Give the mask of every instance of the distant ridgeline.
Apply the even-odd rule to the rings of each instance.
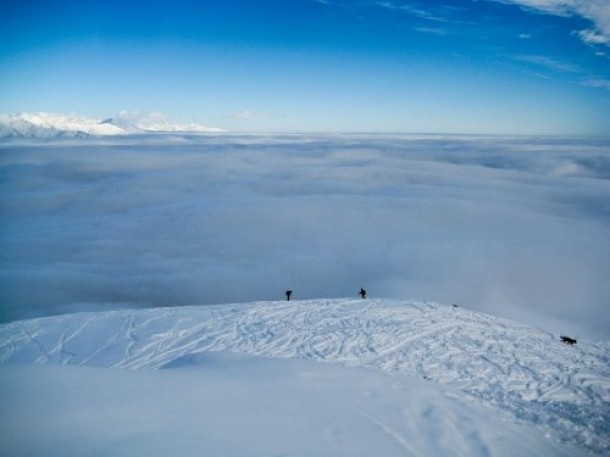
[[[222,129],[195,124],[184,124],[174,123],[161,116],[151,119],[140,120],[124,116],[116,118],[99,119],[40,112],[38,113],[24,113],[4,115],[0,115],[0,138],[73,138],[95,136],[111,136],[144,133],[222,133]]]

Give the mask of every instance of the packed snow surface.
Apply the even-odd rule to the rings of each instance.
[[[132,445],[140,451],[181,440],[180,434],[208,437],[211,455],[330,455],[384,455],[581,455],[610,453],[610,343],[579,340],[573,347],[560,342],[559,335],[467,309],[424,302],[336,299],[118,311],[76,314],[14,322],[0,327],[1,395],[5,404],[1,442],[29,452],[22,455],[36,455],[36,444],[20,438],[16,428],[30,424],[33,432],[44,420],[36,417],[37,403],[53,400],[68,418],[97,415],[86,408],[100,408],[105,415],[136,414],[146,418],[140,442],[136,434],[99,455],[124,455]],[[77,443],[67,455],[94,455],[81,446],[104,445],[98,435],[93,444]],[[281,430],[278,436],[259,436],[247,428],[258,422],[260,430]],[[53,432],[46,429],[48,440],[40,438],[40,450],[52,442]],[[169,430],[176,434],[165,440],[153,430]],[[104,370],[92,367],[128,368],[136,370]],[[121,439],[105,429],[109,441]],[[192,438],[185,441],[185,447],[196,446]],[[250,453],[238,446],[252,444]],[[103,428],[98,415],[93,426]],[[168,419],[166,409],[175,413]]]

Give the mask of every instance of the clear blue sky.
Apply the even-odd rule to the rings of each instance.
[[[606,135],[610,130],[610,0],[461,0],[431,1],[391,0],[318,0],[114,1],[7,1],[0,6],[0,112],[43,111],[109,117],[119,111],[159,111],[186,123],[192,121],[236,131],[424,132]]]

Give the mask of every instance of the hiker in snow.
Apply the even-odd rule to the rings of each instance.
[[[285,293],[287,300],[288,301],[290,301],[290,298],[292,294],[292,290],[287,290]]]
[[[360,295],[362,299],[366,299],[366,290],[365,290],[362,288],[361,287],[359,294]]]

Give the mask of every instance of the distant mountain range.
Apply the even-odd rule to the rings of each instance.
[[[116,118],[99,119],[68,115],[40,112],[35,113],[23,113],[0,115],[0,138],[73,138],[95,136],[111,136],[148,133],[222,133],[222,129],[200,125],[195,123],[185,124],[174,123],[164,116],[157,113],[141,115],[136,115],[124,112],[119,113]]]

